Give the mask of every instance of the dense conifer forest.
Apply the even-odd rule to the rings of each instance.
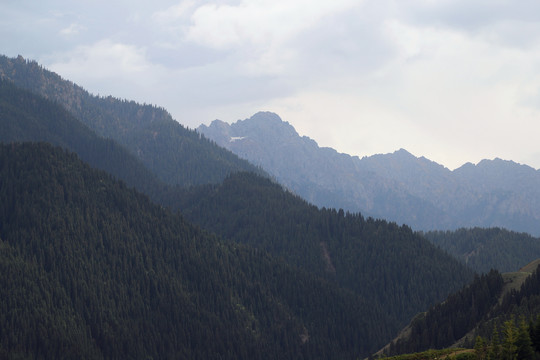
[[[450,296],[443,302],[432,307],[427,311],[416,316],[397,338],[385,347],[381,353],[394,354],[416,353],[430,349],[441,349],[456,345],[476,349],[471,359],[534,359],[540,357],[540,267],[536,267],[534,271],[522,281],[520,286],[516,288],[512,283],[517,273],[500,274],[496,269],[482,276],[476,276],[472,283]],[[537,266],[538,261],[527,266]],[[528,270],[522,269],[520,277]],[[421,359],[420,353],[415,358]]]
[[[526,233],[519,233],[499,228],[472,228],[470,229],[460,229],[453,231],[435,231],[423,233],[426,238],[452,255],[479,273],[487,273],[492,269],[496,269],[501,272],[509,272],[516,271],[526,264],[540,257],[540,239],[534,237]]]
[[[147,198],[101,172],[92,169],[73,154],[46,144],[12,144],[0,146],[0,258],[2,296],[0,302],[0,355],[9,357],[48,358],[246,358],[354,358],[366,354],[388,334],[389,318],[353,293],[273,258],[263,251],[230,242],[223,242],[185,222],[182,217],[150,202]]]
[[[412,353],[432,349],[441,349],[452,345],[476,327],[496,303],[503,287],[504,282],[500,273],[494,270],[482,276],[476,276],[473,282],[459,291],[451,295],[443,302],[432,307],[425,313],[420,314],[413,319],[407,330],[407,336],[391,343],[387,351],[391,354]]]
[[[335,281],[344,287],[371,300],[396,319],[394,331],[405,325],[415,314],[444,299],[449,293],[458,289],[472,278],[472,272],[407,227],[384,221],[332,209],[320,209],[285,191],[271,180],[249,173],[240,173],[228,177],[221,185],[209,185],[191,189],[178,199],[168,198],[181,205],[182,212],[186,218],[226,238],[265,250],[313,273]]]

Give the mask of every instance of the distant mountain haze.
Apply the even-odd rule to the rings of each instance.
[[[292,191],[318,206],[341,208],[407,224],[418,230],[451,229],[462,227],[502,227],[535,235],[540,235],[540,172],[528,166],[500,159],[484,160],[476,165],[468,163],[452,171],[424,157],[416,157],[403,149],[390,154],[382,154],[361,158],[340,153],[333,149],[319,147],[314,140],[298,134],[292,125],[284,121],[276,114],[268,112],[260,112],[249,118],[230,125],[217,119],[208,126],[202,125],[197,129],[200,133],[243,158],[263,168]]]

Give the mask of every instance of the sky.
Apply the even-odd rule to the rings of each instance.
[[[217,119],[231,123],[251,116],[259,111],[272,111],[295,127],[299,135],[311,137],[320,145],[361,157],[403,149],[453,169],[464,164],[497,157],[540,168],[540,0],[327,0],[240,0],[234,1],[148,0],[0,0],[0,53],[12,57],[21,55],[76,83],[95,95],[110,96],[165,107],[180,124],[192,129]]]

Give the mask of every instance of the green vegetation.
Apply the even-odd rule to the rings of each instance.
[[[449,296],[447,300],[415,318],[401,336],[386,347],[383,352],[389,354],[409,353],[432,349],[439,349],[449,346],[475,347],[479,359],[530,359],[540,357],[540,266],[525,279],[500,274],[493,270],[489,274],[479,277],[470,285],[455,294]],[[452,332],[455,339],[441,342],[445,335]],[[515,283],[509,283],[510,279],[514,279]]]
[[[459,348],[445,348],[447,349],[436,350],[432,349],[420,352],[414,353],[404,354],[380,358],[380,359],[391,360],[433,360],[437,359],[442,360],[446,359],[451,360],[467,360],[474,357],[473,351],[471,349]]]
[[[490,336],[492,337],[487,339],[480,336],[476,337],[473,349],[459,348],[447,348],[439,350],[432,349],[421,352],[405,354],[381,358],[387,360],[419,360],[442,359],[485,360],[489,359],[516,360],[527,360],[538,359],[540,356],[540,316],[535,320],[527,323],[523,317],[517,324],[513,316],[503,323],[500,329],[495,325]]]

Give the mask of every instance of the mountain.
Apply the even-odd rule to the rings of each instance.
[[[121,193],[102,198],[102,180],[90,181],[92,174],[70,177],[69,172],[80,168],[59,155],[62,151],[50,155],[46,144],[21,145],[12,141],[47,141],[74,151],[91,164],[111,172],[133,187],[133,170],[138,168],[142,175],[149,172],[139,158],[112,139],[105,139],[57,103],[4,81],[5,96],[0,104],[0,115],[6,150],[23,151],[9,163],[9,151],[0,166],[6,166],[10,180],[5,182],[5,217],[0,219],[0,225],[13,230],[0,232],[0,238],[11,243],[7,261],[30,271],[14,284],[5,283],[10,292],[22,292],[21,297],[33,298],[38,295],[24,293],[26,287],[35,288],[29,281],[52,265],[74,260],[76,264],[95,258],[96,264],[86,273],[75,272],[71,283],[90,278],[102,268],[110,273],[139,274],[136,279],[92,280],[88,288],[104,296],[107,304],[114,302],[115,308],[106,308],[107,320],[89,318],[89,314],[73,316],[75,322],[93,330],[89,333],[70,327],[66,334],[60,329],[64,317],[85,310],[81,307],[56,309],[47,304],[24,303],[26,324],[11,329],[32,346],[38,346],[31,332],[41,325],[53,328],[58,337],[52,343],[63,349],[61,343],[99,344],[85,347],[83,355],[98,353],[108,357],[121,357],[111,339],[118,338],[122,346],[132,348],[141,354],[170,354],[163,349],[176,344],[192,357],[208,358],[200,354],[230,353],[222,347],[231,340],[226,337],[214,347],[201,340],[187,350],[185,340],[177,337],[176,329],[162,342],[138,345],[127,339],[138,339],[145,330],[129,322],[130,315],[116,309],[122,307],[137,315],[141,310],[119,300],[98,286],[115,283],[111,289],[122,298],[129,298],[122,286],[139,288],[150,265],[160,264],[166,276],[162,282],[187,284],[209,297],[201,303],[199,293],[186,297],[196,302],[185,306],[195,311],[184,321],[184,333],[200,334],[203,339],[213,338],[224,329],[224,322],[231,321],[232,335],[236,337],[230,357],[247,357],[245,342],[253,340],[253,348],[273,347],[266,357],[315,357],[319,356],[349,358],[366,355],[383,345],[415,314],[472,279],[471,271],[405,226],[330,209],[320,209],[293,195],[268,179],[253,173],[231,173],[221,183],[184,187],[163,185],[151,171],[148,179],[160,192],[153,197],[160,205],[148,204],[151,213],[158,211],[158,217],[139,213],[140,205],[124,198],[136,196],[120,182]],[[171,213],[160,206],[181,211],[182,216],[171,214],[173,223],[183,224],[198,234],[187,234],[189,249],[181,249],[169,255],[148,245],[156,236],[169,238],[175,234],[185,234],[182,229],[162,228],[160,218]],[[134,245],[128,250],[135,258],[124,258],[122,245],[103,258],[92,250],[100,250],[103,237]],[[70,296],[81,293],[57,278],[50,279],[40,275],[40,282]],[[163,319],[162,313],[146,313],[140,320],[156,338],[164,330],[148,318]],[[162,265],[168,256],[185,261],[190,268],[174,278],[181,265]],[[35,307],[51,313],[51,323],[43,325],[31,311]],[[57,158],[61,161],[50,169],[20,160],[26,158],[45,164]],[[214,232],[223,239],[219,244],[228,250],[218,250],[204,238],[216,239],[209,232]],[[212,162],[207,169],[202,162],[198,168],[203,174],[189,174],[193,178],[205,178],[204,173],[214,173]],[[214,272],[232,275],[239,283],[254,285],[247,290]],[[294,329],[292,339],[301,338],[300,345],[278,333],[289,328]],[[26,348],[15,339],[0,349]],[[47,216],[35,227],[25,221],[39,216]],[[27,238],[34,242],[21,250],[15,244]],[[193,241],[209,251],[193,254]],[[84,231],[74,231],[87,220],[94,224]],[[57,274],[70,274],[75,265],[58,269]],[[34,239],[59,239],[59,246]],[[186,298],[185,293],[168,290],[170,296]],[[204,230],[204,234],[184,220],[194,221]],[[79,334],[75,340],[65,339],[67,333]],[[256,257],[235,261],[237,256],[244,258],[246,252]],[[230,304],[242,321],[229,313]],[[245,331],[258,338],[246,341]],[[102,102],[91,111],[102,113]],[[60,297],[58,302],[68,304],[73,300]],[[144,303],[144,295],[136,295],[139,303]],[[188,141],[184,155],[192,152]],[[49,180],[49,185],[41,186],[41,180]],[[133,267],[143,261],[144,269]],[[219,262],[222,256],[227,260],[223,266]],[[95,220],[100,215],[108,220]],[[82,297],[90,297],[87,289]],[[260,331],[259,323],[267,325]]]
[[[0,144],[0,285],[0,358],[80,358],[91,359],[114,358],[262,359],[293,358],[301,359],[324,358],[354,359],[366,355],[388,335],[389,317],[357,295],[253,248],[221,240],[187,223],[182,216],[154,204],[146,197],[101,171],[94,170],[72,153],[44,143]]]
[[[247,171],[262,172],[246,161],[240,159],[230,152],[201,137],[196,131],[185,128],[173,119],[164,109],[149,105],[143,105],[130,101],[116,99],[112,97],[100,97],[91,95],[79,86],[63,79],[58,75],[45,69],[35,62],[26,60],[20,56],[16,58],[0,57],[0,79],[5,79],[24,89],[29,90],[61,105],[76,118],[81,121],[101,137],[113,139],[123,146],[162,181],[167,184],[187,186],[198,184],[219,182],[229,174],[238,171]]]
[[[383,178],[373,171],[364,171],[359,167],[358,159],[345,154],[340,154],[329,148],[319,148],[316,142],[306,137],[300,137],[291,125],[281,120],[275,113],[256,113],[252,118],[229,125],[218,120],[214,121],[209,127],[202,125],[198,128],[200,132],[222,146],[262,167],[273,175],[281,183],[313,204],[320,206],[346,209],[354,212],[358,211],[378,217],[387,211],[387,219],[400,220],[403,207],[410,203],[418,203],[418,208],[425,209],[425,218],[429,214],[437,214],[434,207],[418,198],[413,198],[399,188],[398,184]],[[390,206],[385,198],[393,200]],[[412,223],[407,221],[397,221],[403,223]]]
[[[464,263],[478,273],[487,273],[492,269],[496,269],[501,272],[511,272],[519,269],[522,264],[530,262],[540,257],[540,239],[532,236],[526,233],[519,233],[499,228],[463,228],[453,231],[435,231],[423,233],[423,236]]]
[[[248,119],[238,121],[230,125],[218,120],[198,128],[199,132],[224,147],[260,166],[276,177],[278,181],[302,197],[319,206],[341,208],[355,212],[360,211],[366,214],[408,224],[417,230],[456,229],[460,227],[502,227],[517,231],[540,235],[540,171],[510,161],[496,160],[484,160],[477,165],[467,164],[453,171],[423,157],[418,158],[403,149],[390,154],[359,158],[339,153],[331,148],[320,148],[315,141],[306,137],[301,137],[289,123],[282,121],[275,113],[261,112]]]
[[[315,275],[336,283],[342,287],[361,296],[394,319],[391,333],[395,333],[416,314],[444,298],[472,279],[472,272],[462,264],[407,227],[334,209],[319,209],[297,196],[283,190],[281,186],[266,178],[247,173],[236,173],[220,184],[193,187],[179,198],[169,200],[179,203],[185,218],[227,239],[263,250]]]

